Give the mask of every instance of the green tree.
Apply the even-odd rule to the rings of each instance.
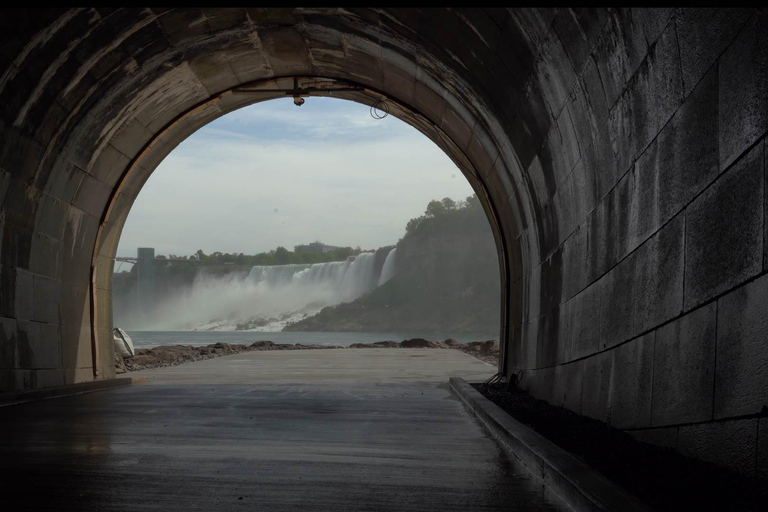
[[[457,203],[453,200],[447,197],[442,199],[442,204],[445,211],[452,211],[457,209]]]
[[[445,208],[444,204],[440,201],[436,200],[433,200],[429,202],[425,211],[425,216],[429,218],[435,218],[440,216],[445,212]]]
[[[468,208],[473,209],[478,208],[482,209],[482,206],[478,197],[476,194],[474,194],[466,198],[465,203],[465,207]]]
[[[288,264],[291,262],[291,254],[285,247],[279,246],[274,252],[275,260],[276,258],[277,263],[281,265]]]

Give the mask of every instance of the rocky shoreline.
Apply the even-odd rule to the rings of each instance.
[[[137,349],[134,358],[124,359],[118,354],[114,354],[117,374],[160,367],[167,367],[251,351],[356,349],[375,348],[421,348],[458,350],[491,364],[497,364],[499,355],[499,342],[495,340],[477,341],[462,343],[450,338],[443,341],[413,338],[401,341],[383,341],[372,343],[356,343],[347,347],[311,344],[277,344],[267,340],[257,341],[249,345],[241,344],[217,343],[204,346],[178,345],[161,346],[150,349]]]

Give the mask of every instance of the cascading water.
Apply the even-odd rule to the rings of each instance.
[[[198,275],[191,289],[159,305],[153,319],[144,319],[142,330],[241,330],[280,331],[286,324],[316,313],[324,307],[351,301],[372,290],[392,277],[394,270],[394,249],[388,253],[381,271],[376,271],[376,253],[362,253],[345,261],[302,265],[254,266],[246,277]]]
[[[248,278],[257,286],[264,285],[274,290],[280,288],[293,288],[299,291],[309,291],[313,289],[327,289],[331,291],[334,303],[350,301],[375,288],[376,280],[374,275],[375,265],[375,253],[362,253],[355,257],[351,257],[343,262],[334,262],[306,265],[254,266],[251,270]]]
[[[395,260],[396,248],[393,248],[388,254],[385,260],[378,283],[378,287],[382,285],[388,281],[394,276],[395,270]]]

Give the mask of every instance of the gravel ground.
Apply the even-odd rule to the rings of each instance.
[[[250,345],[240,344],[218,343],[205,346],[177,345],[160,346],[150,349],[137,349],[134,357],[125,360],[116,352],[115,361],[117,374],[159,367],[166,367],[251,351],[286,350],[362,349],[369,348],[426,348],[459,350],[490,364],[498,364],[499,342],[492,340],[463,343],[450,339],[442,341],[413,338],[401,342],[391,341],[384,341],[373,343],[357,343],[347,347],[309,344],[277,344],[267,340],[257,341]]]

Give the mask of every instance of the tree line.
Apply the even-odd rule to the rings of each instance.
[[[242,253],[228,253],[214,252],[208,255],[199,249],[192,257],[201,265],[214,265],[233,264],[247,266],[264,265],[262,266],[295,264],[311,264],[338,261],[343,261],[352,256],[358,255],[363,251],[359,246],[355,248],[349,247],[341,247],[331,251],[323,253],[297,252],[290,251],[281,245],[275,249],[253,255],[246,255]]]
[[[447,197],[440,200],[433,200],[428,203],[424,214],[409,221],[406,226],[406,232],[403,239],[421,239],[435,235],[442,232],[462,233],[462,229],[471,230],[477,229],[478,221],[483,225],[487,224],[484,211],[477,195],[473,194],[464,200],[455,201]]]
[[[312,264],[339,261],[343,261],[364,251],[359,247],[341,247],[325,253],[293,252],[280,245],[276,249],[252,255],[241,253],[225,253],[217,251],[207,255],[201,248],[190,256],[179,256],[171,253],[168,257],[160,255],[155,258],[158,263],[164,259],[179,260],[187,260],[195,266],[210,266],[233,265],[246,267],[294,264]],[[461,230],[475,230],[477,220],[485,221],[485,215],[481,204],[477,196],[473,194],[465,199],[456,201],[447,197],[440,200],[433,200],[429,202],[423,215],[412,219],[407,223],[403,239],[419,239],[435,235],[442,232]],[[185,267],[190,264],[172,264],[167,265],[172,268]],[[131,271],[135,271],[135,265]]]
[[[156,256],[155,260],[158,265],[165,260],[184,260],[190,263],[181,263],[177,261],[168,261],[167,266],[183,273],[185,268],[191,266],[214,266],[231,265],[249,267],[258,265],[263,266],[294,264],[310,264],[340,261],[344,261],[351,256],[355,256],[365,251],[359,247],[341,247],[331,251],[323,253],[293,252],[288,250],[284,247],[280,246],[273,250],[252,255],[247,255],[243,253],[225,253],[217,251],[207,255],[202,249],[196,251],[192,256],[171,254],[167,256],[163,255]],[[129,272],[135,272],[136,266],[134,265]]]

